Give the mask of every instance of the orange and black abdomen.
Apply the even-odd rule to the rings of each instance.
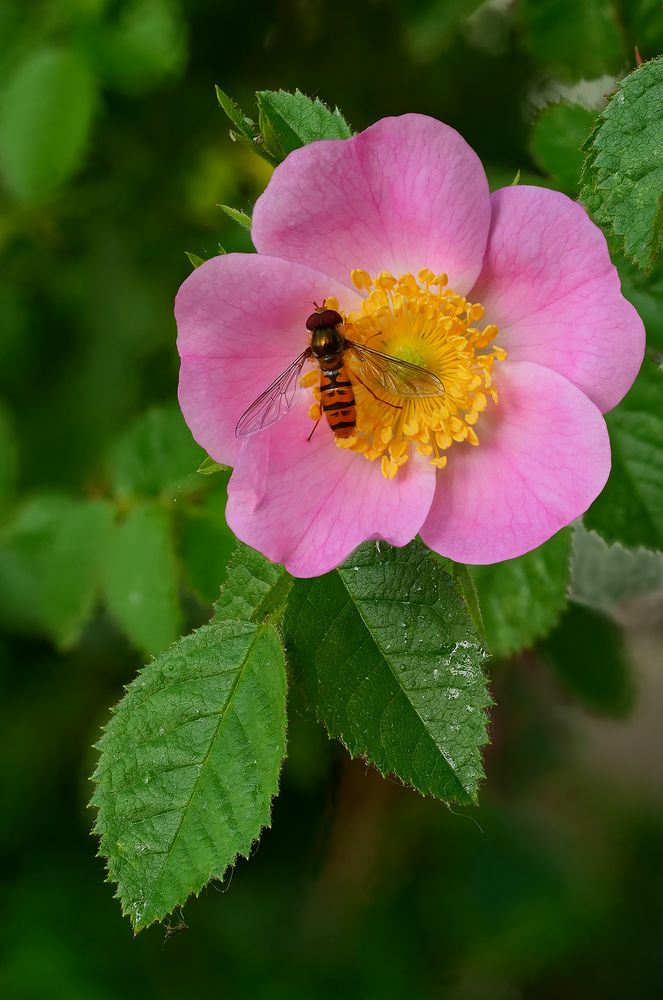
[[[335,436],[341,438],[348,438],[354,433],[356,424],[356,407],[352,384],[346,368],[342,363],[336,363],[333,368],[326,369],[321,366],[320,396],[321,410]]]

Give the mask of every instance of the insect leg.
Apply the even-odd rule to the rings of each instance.
[[[317,428],[318,424],[320,423],[321,417],[319,417],[316,421],[311,432],[307,438],[307,443],[311,443],[310,442],[314,433]]]
[[[356,379],[373,397],[382,402],[394,408],[401,409],[403,408],[403,404],[393,404],[387,401],[376,395],[376,394],[353,370],[352,375],[353,379]]]

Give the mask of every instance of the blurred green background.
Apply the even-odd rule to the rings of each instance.
[[[217,82],[251,113],[255,89],[298,88],[339,107],[356,130],[387,114],[414,110],[434,115],[459,129],[484,159],[493,187],[520,177],[577,194],[580,146],[616,77],[634,66],[634,45],[646,59],[660,52],[663,30],[659,0],[430,0],[353,2],[342,0],[283,0],[242,4],[211,0],[3,0],[0,7],[0,619],[2,878],[0,995],[8,1000],[122,1000],[184,996],[287,997],[617,998],[659,996],[663,972],[662,563],[656,556],[607,548],[592,534],[575,532],[573,604],[543,647],[492,667],[495,701],[481,809],[454,811],[382,779],[360,761],[351,762],[293,705],[288,758],[270,832],[225,885],[213,885],[180,916],[133,939],[96,855],[87,803],[98,731],[143,659],[207,617],[232,542],[223,523],[223,477],[195,475],[201,458],[174,406],[177,378],[172,299],[191,267],[184,254],[251,249],[248,235],[219,211],[219,202],[249,211],[271,170],[260,158],[232,144],[213,92]],[[661,346],[661,269],[647,282],[622,263],[625,289],[642,310],[652,342]]]

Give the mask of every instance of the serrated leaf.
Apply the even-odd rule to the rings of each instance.
[[[284,623],[289,657],[295,677],[317,715],[332,736],[339,738],[354,756],[364,754],[384,774],[391,772],[423,793],[449,801],[475,802],[482,771],[480,748],[487,742],[485,709],[491,703],[481,665],[488,653],[479,641],[460,589],[438,559],[417,541],[403,550],[371,543],[358,549],[338,570],[316,579],[294,581]]]
[[[10,191],[20,200],[37,200],[53,192],[71,176],[81,163],[87,142],[96,101],[96,84],[86,64],[75,52],[65,49],[43,49],[31,54],[19,64],[10,80],[5,84],[0,111],[0,170]]]
[[[262,828],[269,825],[272,799],[278,790],[278,778],[285,751],[285,663],[279,636],[273,625],[226,621],[209,624],[183,639],[144,668],[125,693],[99,744],[100,758],[95,775],[96,789],[92,802],[98,809],[95,831],[101,836],[100,853],[108,859],[109,878],[118,884],[117,894],[136,931],[162,919],[213,878],[221,879],[238,856],[247,857]]]
[[[558,625],[544,643],[542,649],[545,659],[567,689],[588,707],[610,715],[620,716],[627,712],[633,701],[633,683],[627,659],[622,630],[605,616],[591,609],[570,603]]]
[[[543,0],[520,0],[517,10],[523,24],[525,44],[543,66],[548,66],[564,77],[576,80],[583,78],[590,79],[621,70],[624,57],[622,38],[610,0],[558,0],[547,2]]]
[[[573,600],[613,615],[644,595],[663,590],[663,555],[644,549],[629,549],[617,544],[608,545],[596,532],[587,530],[581,523],[575,523],[573,531],[572,564],[570,595]]]
[[[242,544],[238,544],[229,561],[225,582],[215,606],[214,621],[239,620],[263,621],[270,616],[278,616],[283,609],[292,581],[282,566],[272,563],[256,551]]]
[[[52,496],[32,498],[19,508],[0,533],[0,618],[8,628],[45,634],[62,648],[69,648],[76,643],[94,607],[112,529],[113,513],[111,505],[102,501],[87,502]]]
[[[606,416],[609,429],[612,449],[612,469],[605,488],[585,516],[586,527],[597,531],[607,542],[617,542],[630,547],[642,547],[663,551],[663,372],[647,359],[632,388],[618,408]]]
[[[352,131],[338,109],[330,110],[318,97],[313,100],[297,90],[293,93],[280,91],[260,91],[256,94],[259,110],[259,126],[267,150],[278,162],[292,151],[311,142],[322,139],[341,139],[351,137]]]
[[[109,473],[114,494],[120,499],[154,497],[168,498],[177,496],[199,485],[196,474],[205,453],[194,441],[177,406],[152,409],[136,420],[116,442],[109,456]]]
[[[224,205],[218,205],[226,215],[243,228],[249,232],[251,228],[251,217],[243,211]]]
[[[132,508],[114,530],[109,557],[104,569],[104,590],[110,615],[133,643],[140,649],[151,654],[157,653],[172,643],[181,632],[181,615],[178,597],[178,578],[171,519],[166,511],[155,503],[145,503]]]
[[[550,176],[556,187],[573,196],[577,196],[583,159],[581,148],[589,135],[596,117],[594,112],[578,104],[557,103],[546,107],[539,115],[534,124],[530,141],[532,153],[539,167]]]
[[[529,648],[552,629],[567,603],[567,593],[570,576],[571,530],[565,528],[540,547],[518,558],[487,566],[471,566],[469,570],[477,588],[489,648],[494,656],[509,656],[524,648]]]
[[[646,63],[621,81],[597,123],[586,145],[588,153],[583,171],[581,196],[595,220],[613,235],[630,258],[646,272],[650,271],[663,243],[663,57]]]

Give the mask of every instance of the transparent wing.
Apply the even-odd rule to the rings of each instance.
[[[272,425],[288,412],[294,405],[300,393],[299,381],[304,364],[310,356],[310,351],[306,348],[246,410],[239,419],[234,434],[239,438],[252,435]]]
[[[348,341],[348,350],[352,358],[351,368],[373,388],[380,388],[391,394],[403,397],[431,397],[444,395],[444,385],[438,376],[421,367],[374,350],[363,345]]]

